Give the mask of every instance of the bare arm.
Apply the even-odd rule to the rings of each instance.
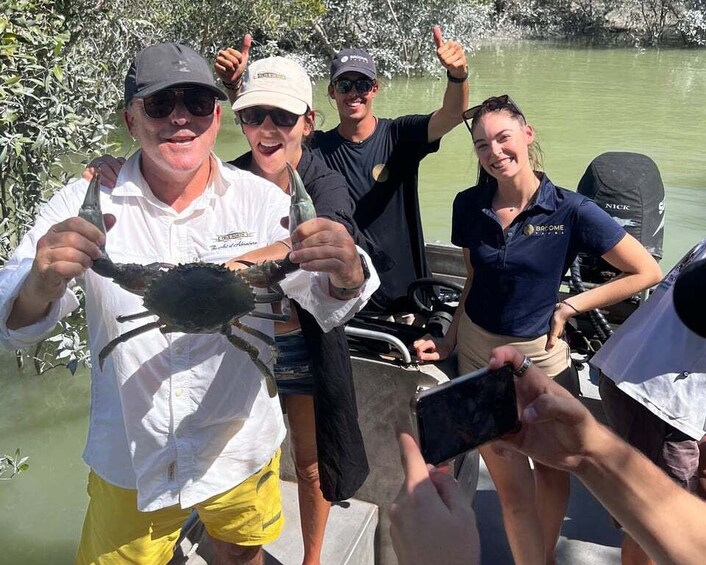
[[[228,261],[225,266],[233,270],[238,270],[248,266],[240,262],[241,260],[253,263],[260,263],[264,261],[271,260],[283,259],[291,248],[291,243],[289,239],[285,239],[257,249],[248,252]]]
[[[519,451],[547,465],[572,472],[585,484],[605,507],[619,520],[626,530],[657,563],[702,564],[706,549],[706,503],[679,487],[651,462],[596,421],[584,406],[564,389],[549,379],[538,369],[532,366],[521,377],[515,379],[523,430],[504,439]],[[490,366],[495,369],[508,361],[518,368],[524,357],[513,347],[506,346],[493,350]]]
[[[468,68],[463,46],[453,41],[443,42],[442,32],[439,27],[435,26],[433,31],[435,44],[437,48],[437,57],[451,78],[447,82],[442,107],[434,112],[429,122],[428,131],[428,139],[430,143],[437,140],[450,131],[462,121],[462,112],[468,107],[469,91],[467,78],[468,74]],[[454,83],[453,79],[464,80]]]
[[[662,276],[661,270],[655,260],[647,251],[642,244],[633,237],[628,234],[610,250],[602,258],[622,272],[619,276],[595,288],[571,297],[566,302],[570,305],[559,303],[554,313],[552,325],[546,349],[553,347],[559,337],[563,333],[564,327],[569,318],[577,314],[617,303],[659,282]]]
[[[473,281],[474,270],[471,263],[469,250],[464,248],[463,251],[467,274],[463,291],[459,299],[459,303],[454,313],[452,322],[446,334],[442,340],[427,335],[414,342],[414,346],[416,350],[417,356],[421,361],[436,361],[446,359],[456,347],[458,327],[464,311],[464,306],[467,296],[470,291]]]

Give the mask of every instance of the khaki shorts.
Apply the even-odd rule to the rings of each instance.
[[[77,564],[121,565],[127,563],[158,565],[165,564],[172,558],[174,547],[184,523],[191,513],[191,509],[182,509],[177,505],[150,512],[137,511],[137,492],[109,484],[92,471],[89,473],[88,492],[90,498],[76,560]],[[260,546],[276,540],[284,526],[279,485],[280,450],[274,457],[259,471],[229,491],[215,496],[194,506],[211,537],[233,544],[245,546]]]
[[[505,345],[511,345],[515,347],[523,354],[531,358],[534,364],[552,378],[567,370],[571,365],[570,352],[567,343],[560,339],[550,351],[545,350],[547,336],[536,338],[521,338],[496,334],[489,332],[472,322],[464,311],[460,321],[458,331],[458,337],[459,373],[464,374],[487,366],[492,349]]]

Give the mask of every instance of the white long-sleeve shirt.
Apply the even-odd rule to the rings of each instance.
[[[662,420],[695,440],[700,440],[706,433],[706,348],[704,339],[688,329],[677,315],[673,302],[674,284],[682,270],[694,261],[706,258],[706,239],[698,244],[667,274],[649,299],[630,316],[596,354],[591,360],[591,364],[600,369],[624,392]]]
[[[261,468],[272,456],[286,435],[278,398],[269,398],[262,374],[243,351],[237,349],[220,334],[162,333],[155,328],[117,346],[106,360],[102,371],[97,365],[98,352],[115,337],[157,318],[149,317],[118,324],[116,316],[144,311],[142,299],[89,270],[84,276],[90,348],[93,360],[89,433],[83,459],[104,480],[121,488],[138,489],[138,509],[147,512],[178,503],[185,508],[232,488]],[[157,262],[176,264],[200,261],[219,263],[289,236],[279,221],[288,214],[289,198],[272,183],[217,161],[207,190],[180,213],[154,197],[139,169],[139,151],[123,166],[115,189],[101,191],[102,210],[118,218],[107,238],[107,251],[113,262],[146,264]],[[77,299],[70,290],[54,303],[45,320],[18,330],[8,330],[6,323],[14,302],[32,266],[38,239],[53,225],[77,214],[88,185],[81,179],[60,190],[42,210],[35,224],[0,273],[0,342],[7,348],[23,348],[48,336],[60,319],[77,307]],[[297,271],[281,284],[287,294],[311,311],[325,330],[344,322],[360,309],[379,284],[374,271],[361,296],[346,302],[328,296],[328,277],[322,274]],[[241,321],[272,336],[272,322],[245,316]],[[262,361],[271,365],[269,347],[244,333],[240,335],[260,349]]]

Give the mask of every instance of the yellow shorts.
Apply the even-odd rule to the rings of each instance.
[[[170,560],[182,526],[190,513],[190,509],[182,509],[177,505],[150,512],[137,511],[137,494],[135,490],[123,489],[107,483],[91,471],[89,475],[88,492],[90,498],[76,560],[76,564],[122,565],[127,563],[151,565],[165,564]],[[279,485],[280,450],[278,450],[269,463],[256,473],[232,489],[196,505],[196,509],[209,534],[216,539],[243,546],[260,546],[276,540],[284,526]]]

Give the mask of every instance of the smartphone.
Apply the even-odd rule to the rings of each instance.
[[[487,368],[463,375],[453,380],[416,393],[411,400],[412,419],[416,427],[420,448],[426,462],[435,465],[439,464],[507,433],[518,431],[520,427],[512,367],[508,363],[495,371]]]

